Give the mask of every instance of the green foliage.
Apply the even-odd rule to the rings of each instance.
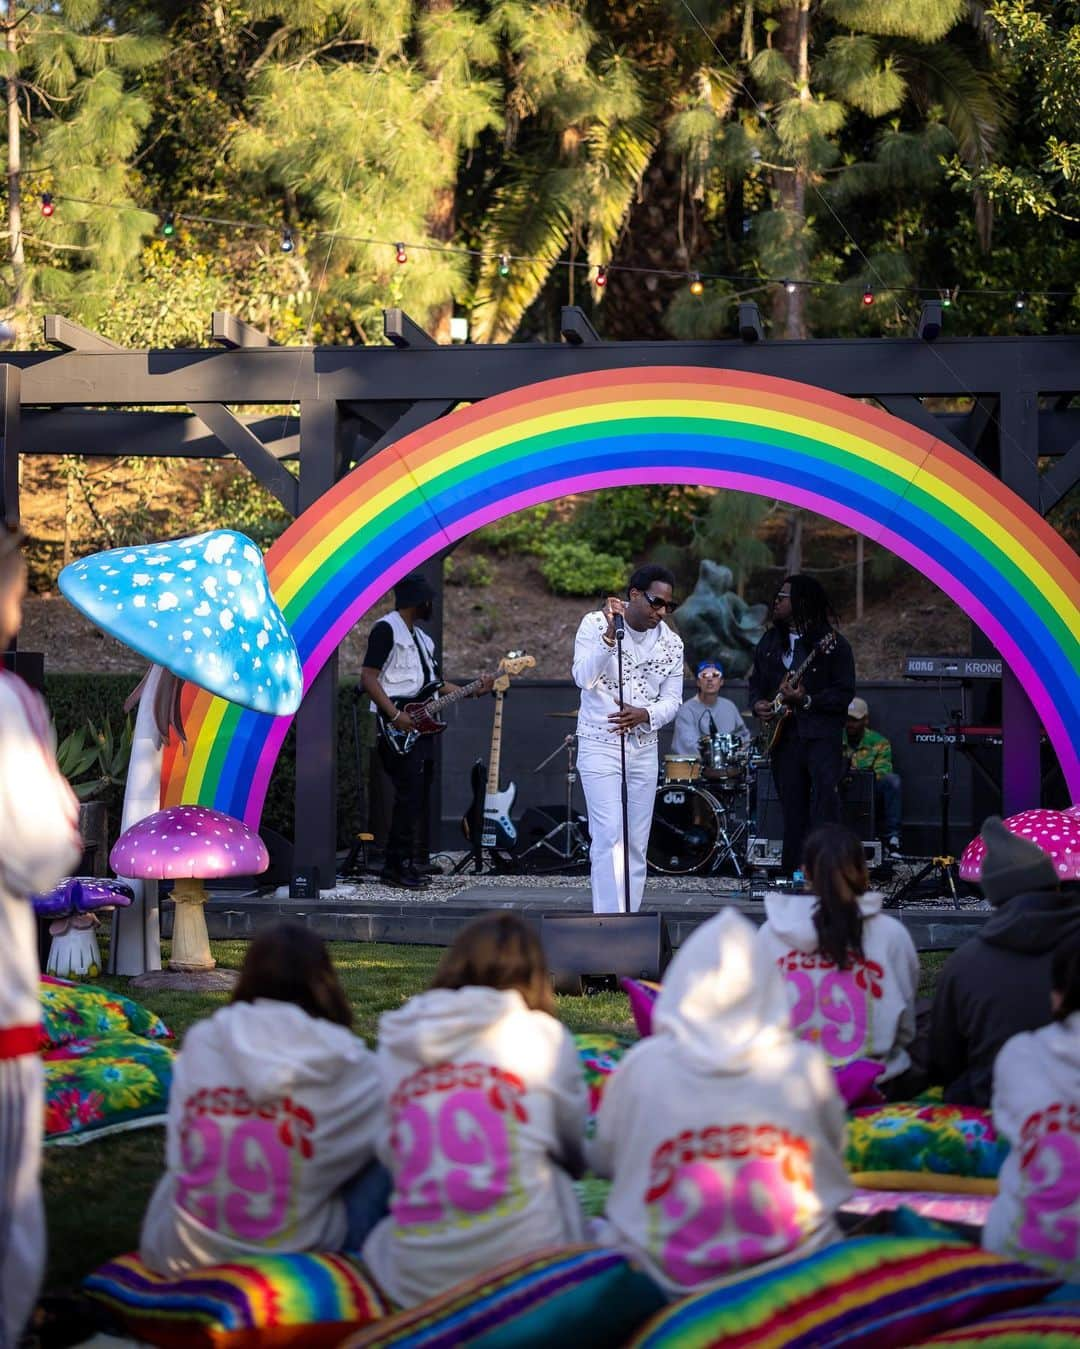
[[[132,745],[133,725],[130,717],[126,717],[118,735],[114,735],[110,721],[107,716],[99,728],[89,718],[85,727],[69,733],[57,746],[57,760],[61,771],[68,779],[77,797],[84,801],[101,796],[111,788],[122,788],[125,783]]]
[[[772,560],[771,550],[760,536],[761,528],[774,506],[768,499],[749,494],[719,490],[713,494],[703,515],[695,524],[692,551],[697,560],[709,559],[731,568],[737,590],[741,595],[748,576],[754,569],[769,565]]]
[[[444,562],[443,575],[445,584],[475,588],[484,588],[490,586],[494,579],[494,569],[489,558],[481,552],[463,557],[447,556]]]
[[[693,523],[702,504],[704,493],[697,489],[678,486],[648,485],[598,490],[585,495],[578,508],[569,531],[570,539],[583,541],[595,550],[604,550],[626,557],[637,557],[645,552],[653,540],[688,541],[693,531]]]
[[[284,507],[244,469],[232,464],[209,461],[203,465],[204,480],[200,490],[199,501],[189,523],[194,530],[228,527],[249,535],[264,552],[288,527],[291,517]]]
[[[593,596],[621,593],[630,571],[630,565],[625,559],[611,553],[595,551],[589,544],[581,540],[569,540],[562,542],[553,542],[544,551],[540,569],[550,589],[557,594],[581,596]]]
[[[543,549],[552,527],[556,523],[553,505],[548,502],[508,515],[476,531],[472,537],[477,545],[501,554],[539,554]]]

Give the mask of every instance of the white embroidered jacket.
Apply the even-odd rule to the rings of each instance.
[[[623,642],[623,677],[624,703],[647,709],[650,723],[633,729],[628,738],[642,746],[655,745],[658,730],[674,719],[682,700],[683,674],[683,644],[681,638],[662,622],[639,642],[627,635]],[[601,611],[593,611],[583,618],[576,635],[572,675],[582,692],[577,727],[579,737],[608,744],[619,742],[608,726],[608,715],[618,709],[618,675],[617,652],[602,639],[608,625]]]

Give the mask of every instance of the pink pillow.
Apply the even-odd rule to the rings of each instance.
[[[856,1060],[833,1069],[837,1087],[848,1108],[881,1104],[885,1099],[873,1084],[884,1070],[884,1064],[871,1060]],[[629,999],[631,1011],[639,1036],[644,1038],[652,1034],[652,1021],[655,1004],[661,985],[655,982],[625,977],[619,981]]]

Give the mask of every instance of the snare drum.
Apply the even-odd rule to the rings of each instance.
[[[697,758],[688,756],[664,755],[663,784],[686,782],[691,783],[697,781],[701,777],[702,767],[701,761]]]
[[[699,743],[702,757],[706,767],[728,779],[741,779],[746,772],[748,756],[747,748],[743,743],[741,737],[733,733],[719,733],[711,737],[703,737]]]
[[[689,874],[703,870],[713,857],[723,827],[724,811],[717,801],[700,787],[676,783],[660,786],[656,795],[651,833],[646,855],[649,867],[664,874]]]

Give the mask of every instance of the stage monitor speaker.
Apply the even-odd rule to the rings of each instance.
[[[45,692],[44,673],[44,654],[40,652],[18,650],[0,652],[0,666],[17,675],[28,685],[44,696]]]
[[[665,918],[655,913],[632,914],[544,914],[541,920],[540,935],[557,992],[581,993],[585,980],[614,976],[659,980],[671,958],[670,939]]]
[[[781,804],[774,777],[771,768],[763,768],[758,771],[756,787],[756,810],[754,834],[761,839],[782,839],[784,830]]]

